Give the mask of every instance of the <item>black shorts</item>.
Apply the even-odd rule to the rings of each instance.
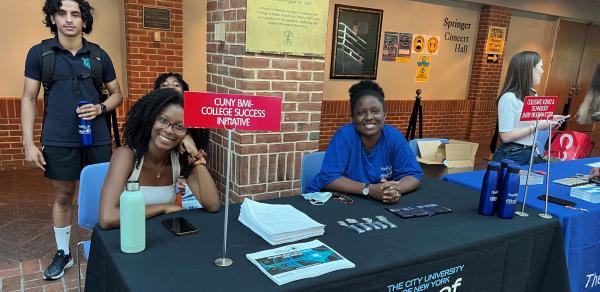
[[[81,170],[87,165],[110,161],[112,153],[112,145],[109,144],[83,148],[84,147],[67,147],[45,146],[43,147],[42,152],[46,163],[44,175],[50,179],[64,181],[74,181],[79,180]]]

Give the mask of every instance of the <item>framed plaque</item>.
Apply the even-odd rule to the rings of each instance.
[[[170,10],[165,8],[150,7],[144,6],[143,9],[143,28],[148,29],[171,30],[170,22],[171,18]]]

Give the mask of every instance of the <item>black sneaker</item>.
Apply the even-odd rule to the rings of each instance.
[[[63,250],[58,250],[54,257],[52,262],[48,267],[44,273],[45,280],[53,280],[60,279],[64,274],[64,270],[73,266],[73,261],[70,254],[65,255]]]

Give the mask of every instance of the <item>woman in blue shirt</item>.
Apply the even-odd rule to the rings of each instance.
[[[394,203],[398,201],[401,195],[411,192],[419,187],[423,173],[407,143],[400,131],[393,127],[385,124],[385,106],[383,89],[376,83],[369,80],[363,80],[349,88],[352,122],[338,129],[329,144],[320,173],[313,180],[308,188],[309,192],[325,190],[375,198],[385,203]]]

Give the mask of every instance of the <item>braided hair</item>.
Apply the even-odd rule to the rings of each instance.
[[[385,111],[384,93],[382,88],[375,82],[371,80],[362,80],[358,83],[357,83],[350,87],[349,91],[351,111],[351,115],[354,116],[354,112],[356,104],[361,98],[367,95],[370,95],[378,99],[381,103],[383,107],[384,111]]]
[[[128,112],[124,126],[124,130],[123,137],[127,144],[135,152],[135,167],[138,167],[142,158],[148,149],[148,145],[151,135],[152,129],[159,114],[169,105],[173,104],[183,108],[183,97],[175,89],[169,88],[164,88],[153,91],[145,95],[132,106]]]

